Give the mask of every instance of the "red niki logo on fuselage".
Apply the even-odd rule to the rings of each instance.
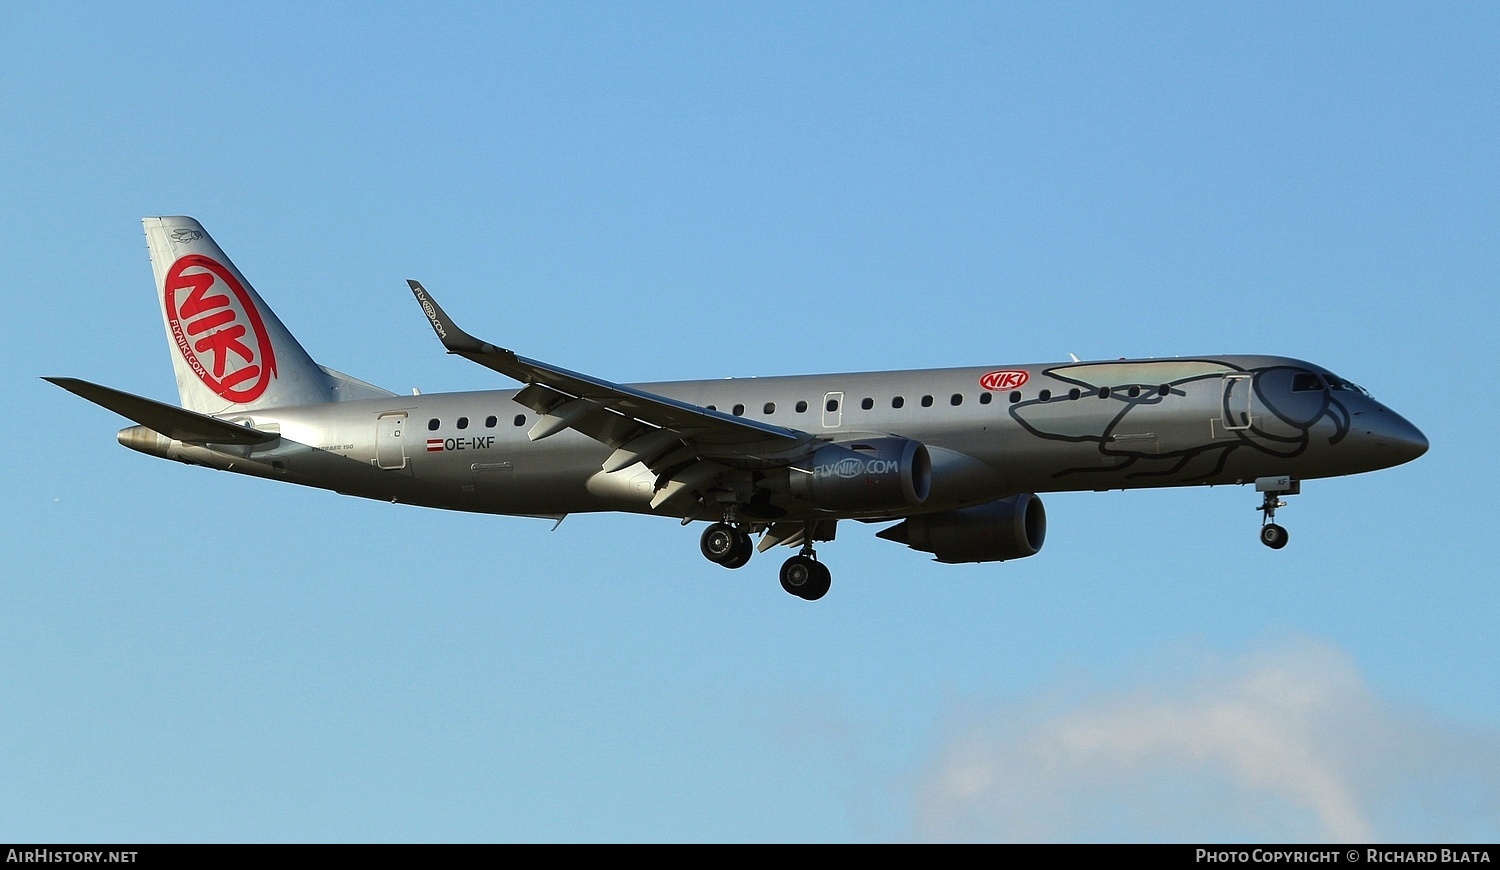
[[[178,349],[200,380],[221,398],[234,403],[250,403],[263,395],[277,372],[272,344],[258,311],[242,284],[225,266],[206,256],[192,253],[175,261],[164,280],[164,304],[170,332]]]
[[[1024,370],[1003,370],[989,372],[980,377],[980,383],[982,388],[988,391],[1002,391],[1020,389],[1029,379],[1029,373]]]

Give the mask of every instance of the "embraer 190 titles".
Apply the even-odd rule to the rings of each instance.
[[[1423,433],[1356,385],[1317,365],[1278,356],[1234,355],[711,380],[625,385],[560,368],[477,339],[458,327],[418,282],[407,282],[444,348],[521,383],[520,389],[404,396],[316,364],[196,220],[182,216],[143,220],[180,397],[180,408],[69,377],[46,379],[140,424],[120,431],[121,444],[151,455],[374,499],[453,510],[561,519],[576,512],[627,511],[708,523],[699,544],[707,559],[730,569],[777,545],[798,548],[779,571],[784,589],[815,601],[828,591],[831,578],[814,545],[833,540],[839,520],[892,524],[876,534],[950,563],[1001,561],[1035,555],[1045,542],[1046,518],[1038,492],[1253,483],[1262,497],[1261,541],[1283,548],[1288,534],[1273,518],[1304,480],[1372,471],[1411,461],[1429,447]]]

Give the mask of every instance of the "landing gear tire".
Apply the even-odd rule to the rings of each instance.
[[[719,563],[725,568],[736,569],[744,566],[750,559],[754,551],[754,545],[749,535],[743,531],[735,530],[736,543],[733,551],[729,557]]]
[[[735,552],[737,542],[736,529],[724,523],[713,523],[705,530],[700,540],[700,549],[705,558],[715,563],[722,564],[732,556]]]
[[[802,596],[805,600],[814,601],[822,598],[831,589],[831,572],[823,563],[815,563],[817,575],[813,583]]]
[[[739,568],[747,563],[753,551],[753,543],[748,534],[725,523],[714,523],[705,530],[700,540],[700,550],[706,559],[728,568]]]
[[[780,573],[781,584],[784,590],[791,594],[809,601],[817,600],[826,595],[831,586],[831,573],[823,564],[808,556],[798,555],[790,558],[783,564]]]
[[[1269,523],[1261,526],[1260,537],[1261,542],[1268,547],[1279,550],[1287,545],[1289,538],[1289,534],[1286,529],[1274,523]]]

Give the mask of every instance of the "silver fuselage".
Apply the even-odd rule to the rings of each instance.
[[[1370,471],[1408,461],[1426,451],[1426,440],[1415,427],[1359,389],[1316,365],[1279,356],[1225,356],[669,382],[637,385],[656,395],[800,431],[834,443],[894,435],[926,444],[932,459],[932,490],[923,504],[894,510],[836,513],[784,499],[792,517],[896,517],[947,510],[1022,493],[1244,483],[1274,475],[1311,479]],[[598,511],[652,512],[657,476],[640,463],[606,474],[601,468],[612,448],[570,429],[535,442],[527,436],[538,415],[514,401],[515,389],[405,396],[253,410],[226,418],[281,435],[279,441],[249,447],[176,442],[141,426],[121,431],[121,443],[153,455],[375,499],[471,512],[539,516]],[[1018,389],[1005,389],[1005,380],[1024,381]]]

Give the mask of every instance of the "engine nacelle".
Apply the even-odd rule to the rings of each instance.
[[[880,510],[916,506],[925,502],[931,489],[932,467],[927,448],[918,441],[889,437],[830,444],[818,448],[809,459],[790,472],[790,492],[797,497],[831,510]]]
[[[903,543],[916,550],[932,553],[939,562],[954,563],[1002,561],[1035,555],[1042,547],[1045,539],[1046,519],[1042,502],[1035,494],[1027,493],[991,502],[948,512],[912,517],[897,525],[877,533],[879,537]]]

